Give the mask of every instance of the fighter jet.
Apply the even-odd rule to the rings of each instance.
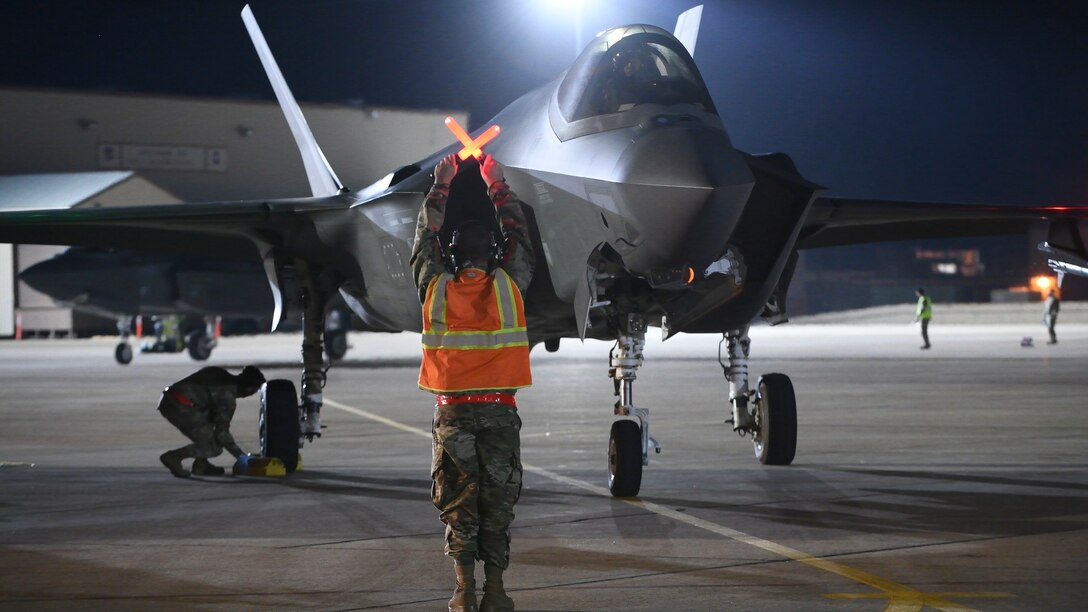
[[[539,266],[525,298],[530,340],[555,351],[561,338],[615,339],[607,366],[618,397],[609,443],[608,482],[614,496],[637,495],[648,456],[661,448],[650,434],[650,408],[636,403],[633,393],[648,327],[659,326],[667,337],[682,332],[722,334],[720,358],[729,389],[727,414],[733,430],[750,437],[759,462],[786,465],[794,460],[797,430],[795,391],[787,375],[748,376],[749,327],[759,316],[773,324],[786,321],[785,300],[799,249],[888,240],[1020,232],[1037,220],[1050,220],[1052,265],[1063,273],[1088,275],[1088,257],[1075,222],[1088,216],[1088,207],[1005,207],[841,199],[824,196],[825,188],[803,177],[786,154],[752,155],[734,148],[693,58],[701,6],[681,16],[673,33],[650,24],[608,28],[595,37],[565,73],[511,103],[471,138],[498,124],[502,134],[487,145],[487,152],[504,165],[506,180],[523,201]],[[304,310],[303,369],[300,398],[290,380],[271,381],[262,395],[261,450],[294,468],[299,444],[319,435],[324,376],[321,335],[325,303],[338,291],[369,327],[392,331],[421,329],[420,301],[408,266],[418,208],[433,180],[431,170],[440,158],[465,148],[461,141],[401,168],[361,191],[349,191],[337,178],[318,147],[247,6],[242,14],[300,149],[313,194],[312,198],[81,210],[0,213],[0,240],[163,250],[261,262],[279,314],[286,279],[293,279]],[[459,173],[452,187],[447,227],[455,227],[460,217],[485,217],[471,171]]]
[[[235,319],[235,327],[246,319],[252,322],[254,331],[261,328],[256,323],[271,318],[273,302],[262,267],[257,260],[225,260],[208,257],[73,247],[22,271],[19,277],[30,286],[61,304],[91,314],[116,319],[121,342],[115,347],[114,356],[118,363],[126,365],[132,361],[134,352],[130,342],[136,315],[149,315],[159,322],[179,319],[173,329],[156,329],[153,337],[139,346],[141,353],[186,352],[196,361],[208,360],[218,341],[217,318]],[[348,349],[347,333],[351,327],[351,315],[343,301],[337,297],[331,301],[326,312],[323,339],[327,356],[332,360],[343,359]]]

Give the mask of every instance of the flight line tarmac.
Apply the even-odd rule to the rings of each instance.
[[[520,610],[1083,610],[1088,588],[1083,562],[1088,553],[1088,325],[1059,325],[1060,345],[1045,346],[1041,325],[935,326],[932,351],[918,351],[917,330],[905,325],[754,327],[750,372],[790,374],[798,397],[799,439],[794,466],[768,468],[756,463],[749,440],[736,437],[725,424],[727,386],[717,362],[717,336],[680,337],[661,344],[653,331],[634,391],[636,404],[651,408],[651,431],[664,447],[645,470],[640,498],[612,499],[605,486],[605,455],[614,399],[606,372],[608,343],[564,341],[559,354],[533,353],[534,387],[519,393],[526,484],[516,512],[508,587]],[[154,409],[162,387],[200,367],[184,355],[140,355],[126,368],[112,362],[113,339],[0,342],[0,609],[9,610],[368,610],[442,610],[452,588],[452,564],[442,554],[442,526],[430,501],[430,396],[416,389],[418,335],[353,334],[347,360],[328,372],[323,438],[303,448],[303,470],[286,478],[174,478],[158,463],[158,454],[184,440]],[[299,335],[225,339],[207,363],[236,369],[253,362],[271,378],[299,379]],[[256,398],[241,399],[233,430],[244,450],[256,448]],[[1035,347],[1020,347],[1024,335],[1034,335]]]

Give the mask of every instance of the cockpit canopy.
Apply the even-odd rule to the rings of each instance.
[[[575,62],[558,88],[558,107],[564,119],[569,122],[622,112],[642,104],[674,105],[679,104],[692,104],[711,114],[717,114],[706,88],[690,55],[678,40],[660,28],[644,25],[614,28],[600,33]]]

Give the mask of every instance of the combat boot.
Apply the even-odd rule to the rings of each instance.
[[[456,580],[456,586],[452,597],[448,604],[448,612],[478,612],[479,609],[475,592],[474,563],[468,564],[455,564]]]
[[[176,477],[181,478],[190,478],[190,472],[184,469],[181,463],[182,459],[187,456],[178,450],[172,450],[160,455],[160,460],[165,467]]]
[[[480,612],[513,612],[515,609],[513,600],[505,593],[502,576],[504,569],[494,565],[484,564],[485,580],[482,597],[479,608]]]
[[[192,474],[198,475],[215,476],[225,475],[225,468],[211,464],[206,458],[196,458],[193,463],[192,468]]]

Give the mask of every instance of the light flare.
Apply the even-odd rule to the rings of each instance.
[[[1045,294],[1050,290],[1056,288],[1057,284],[1055,279],[1053,277],[1044,275],[1033,276],[1031,280],[1031,288],[1035,291]]]

